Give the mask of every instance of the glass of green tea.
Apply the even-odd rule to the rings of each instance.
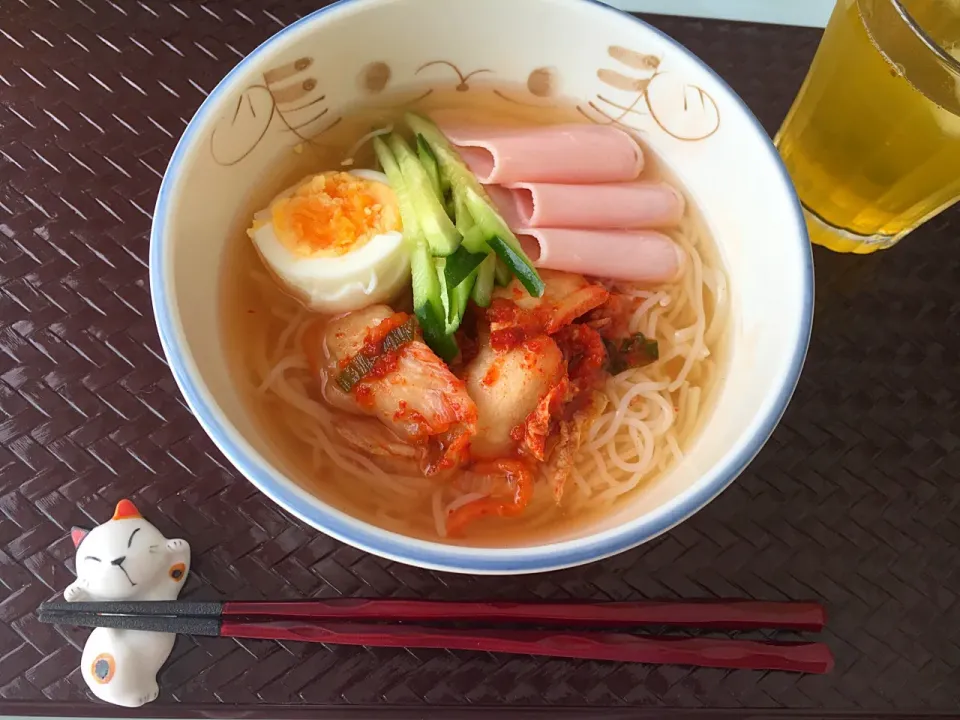
[[[805,210],[811,241],[840,252],[869,253],[894,245],[901,238],[960,199],[960,0],[838,0],[806,79],[775,140]]]

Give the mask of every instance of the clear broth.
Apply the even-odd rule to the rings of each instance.
[[[313,450],[284,429],[275,403],[257,391],[258,378],[253,366],[251,340],[264,332],[264,324],[273,322],[269,306],[294,309],[299,305],[276,285],[266,303],[261,287],[253,278],[253,271],[265,272],[265,268],[243,229],[232,238],[222,266],[222,333],[236,387],[258,424],[263,437],[287,467],[279,468],[304,489],[344,512],[390,530],[427,540],[474,546],[502,547],[536,544],[581,536],[602,516],[616,511],[636,490],[619,499],[612,508],[574,512],[560,504],[535,523],[519,523],[501,519],[484,520],[471,527],[467,539],[440,538],[421,523],[415,527],[399,527],[382,516],[373,498],[352,488],[350,480],[321,476],[312,470]],[[306,176],[323,170],[377,167],[370,143],[357,150],[350,165],[342,165],[346,153],[370,130],[402,122],[402,113],[412,108],[428,113],[437,109],[462,111],[485,123],[522,126],[588,122],[572,102],[555,102],[549,106],[523,104],[507,98],[522,96],[507,85],[487,86],[476,84],[467,92],[437,91],[411,105],[408,100],[418,94],[414,89],[389,94],[344,112],[342,121],[315,142],[303,142],[277,161],[275,172],[265,179],[241,214],[245,230],[253,213],[265,207],[277,193]],[[695,421],[685,432],[680,446],[688,451],[710,410],[725,371],[725,339],[728,334],[725,328],[709,349],[715,367],[712,381],[705,389]],[[638,137],[645,154],[644,180],[664,179],[687,195],[687,212],[701,236],[707,235],[705,224],[679,181]],[[706,264],[722,270],[722,261],[711,239],[697,248]],[[703,294],[709,306],[713,295]],[[714,309],[707,306],[708,319]],[[430,513],[429,501],[423,511]]]

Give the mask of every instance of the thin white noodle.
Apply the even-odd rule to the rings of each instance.
[[[487,493],[477,492],[472,493],[468,493],[457,498],[448,504],[445,510],[447,516],[460,508],[476,500],[482,499],[488,496]]]
[[[661,394],[651,394],[646,398],[651,404],[660,410],[658,423],[650,427],[652,434],[657,437],[665,434],[674,423],[674,408],[670,401]]]
[[[357,140],[355,144],[348,150],[344,158],[341,162],[341,166],[350,166],[354,164],[354,157],[359,150],[368,142],[378,136],[388,134],[393,131],[393,125],[391,124],[383,128],[377,129],[367,133]]]
[[[298,311],[290,320],[287,326],[283,329],[277,342],[273,357],[274,362],[279,361],[281,357],[285,354],[290,338],[295,336],[302,325],[303,313]]]
[[[307,369],[307,363],[306,358],[300,355],[289,355],[278,361],[261,383],[258,388],[258,392],[263,393],[288,369]]]
[[[659,338],[662,337],[670,338],[675,336],[676,330],[669,318],[669,311],[661,314],[658,319],[658,324],[660,332],[655,336]],[[661,351],[661,361],[663,354]]]
[[[630,462],[623,457],[616,448],[614,439],[607,444],[607,456],[615,466],[625,473],[632,474],[644,474],[648,468],[652,460],[654,448],[654,437],[647,424],[629,419],[625,419],[624,424],[628,430],[628,436],[632,440],[635,452],[634,457],[638,459],[634,462]]]
[[[630,329],[630,333],[636,333],[642,331],[641,323],[645,320],[648,313],[653,307],[661,303],[666,296],[664,293],[658,292],[646,299],[635,312],[631,320]]]
[[[695,421],[696,415],[699,411],[701,388],[697,387],[691,387],[688,394],[684,425],[681,427],[681,431],[686,432],[691,430],[691,424]]]
[[[690,287],[688,293],[693,302],[696,315],[695,325],[696,329],[694,344],[684,363],[683,367],[669,387],[671,391],[676,390],[684,382],[700,352],[702,346],[705,323],[703,308],[703,302],[702,261],[699,254],[688,243],[686,249],[689,260],[692,259],[692,276],[689,280]],[[681,244],[687,243],[684,239]]]
[[[309,322],[302,322],[293,337],[291,345],[293,350],[303,349],[304,345],[304,340],[307,332],[314,326],[317,321],[313,320]]]
[[[321,426],[326,424],[329,414],[325,407],[318,402],[292,389],[282,376],[270,384],[270,388],[278,397],[292,408],[312,419],[319,421]]]
[[[610,486],[618,486],[618,481],[614,479],[609,472],[603,455],[598,450],[587,448],[594,460],[594,464],[597,472],[606,483]]]
[[[573,480],[576,488],[581,491],[582,494],[586,495],[590,495],[590,484],[583,476],[578,467],[574,467],[571,474]]]
[[[594,429],[600,426],[604,416],[594,424],[589,435],[590,441],[586,447],[593,449],[605,444],[615,435],[621,424],[624,417],[630,410],[629,406],[632,399],[646,392],[655,391],[668,386],[668,382],[654,383],[637,383],[620,399],[612,421],[609,422],[609,429],[598,438]]]
[[[664,309],[662,305],[659,307],[655,307],[650,311],[646,327],[644,331],[645,336],[649,338],[655,338],[657,335],[657,326]]]
[[[666,439],[668,447],[673,454],[675,461],[679,463],[683,458],[683,454],[678,444],[676,439],[673,435],[669,435]]]
[[[704,342],[709,346],[713,346],[719,341],[719,337],[726,327],[726,319],[729,301],[725,275],[718,269],[714,269],[713,274],[715,278],[714,301],[713,313],[704,337]]]

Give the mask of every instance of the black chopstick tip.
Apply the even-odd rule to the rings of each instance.
[[[38,609],[37,613],[52,612],[63,612],[71,609],[71,603],[58,601],[54,601],[50,602],[46,602],[41,604]]]
[[[220,635],[221,622],[219,618],[195,617],[188,616],[180,617],[165,615],[147,615],[104,613],[77,611],[47,611],[38,611],[37,617],[40,621],[49,624],[95,628],[100,627],[129,630],[181,634],[209,636],[215,637]]]
[[[224,603],[217,601],[176,601],[92,601],[76,602],[52,601],[41,604],[39,611],[50,612],[75,613],[81,612],[85,613],[138,616],[167,617],[220,618]]]

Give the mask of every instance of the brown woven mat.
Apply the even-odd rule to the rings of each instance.
[[[162,696],[149,711],[169,715],[185,708],[277,714],[276,705],[452,706],[457,705],[637,706],[945,710],[960,707],[960,422],[960,213],[946,213],[893,250],[867,258],[817,253],[817,314],[810,356],[795,400],[771,442],[738,482],[693,519],[645,547],[587,567],[532,577],[493,579],[438,575],[371,557],[327,538],[284,515],[231,469],[186,410],[165,365],[151,315],[147,281],[148,229],[158,183],[175,141],[203,97],[237,60],[273,32],[318,5],[307,0],[188,1],[142,0],[0,0],[0,622],[0,710],[72,714],[107,710],[89,703],[77,667],[84,634],[38,625],[32,611],[72,580],[69,526],[103,521],[119,498],[133,496],[166,535],[189,538],[197,558],[185,597],[240,599],[357,595],[484,599],[690,597],[820,598],[831,608],[828,641],[837,653],[837,671],[825,677],[663,668],[462,653],[367,649],[180,638],[161,679]],[[780,123],[815,48],[818,31],[681,19],[651,18],[728,78],[771,132]]]

